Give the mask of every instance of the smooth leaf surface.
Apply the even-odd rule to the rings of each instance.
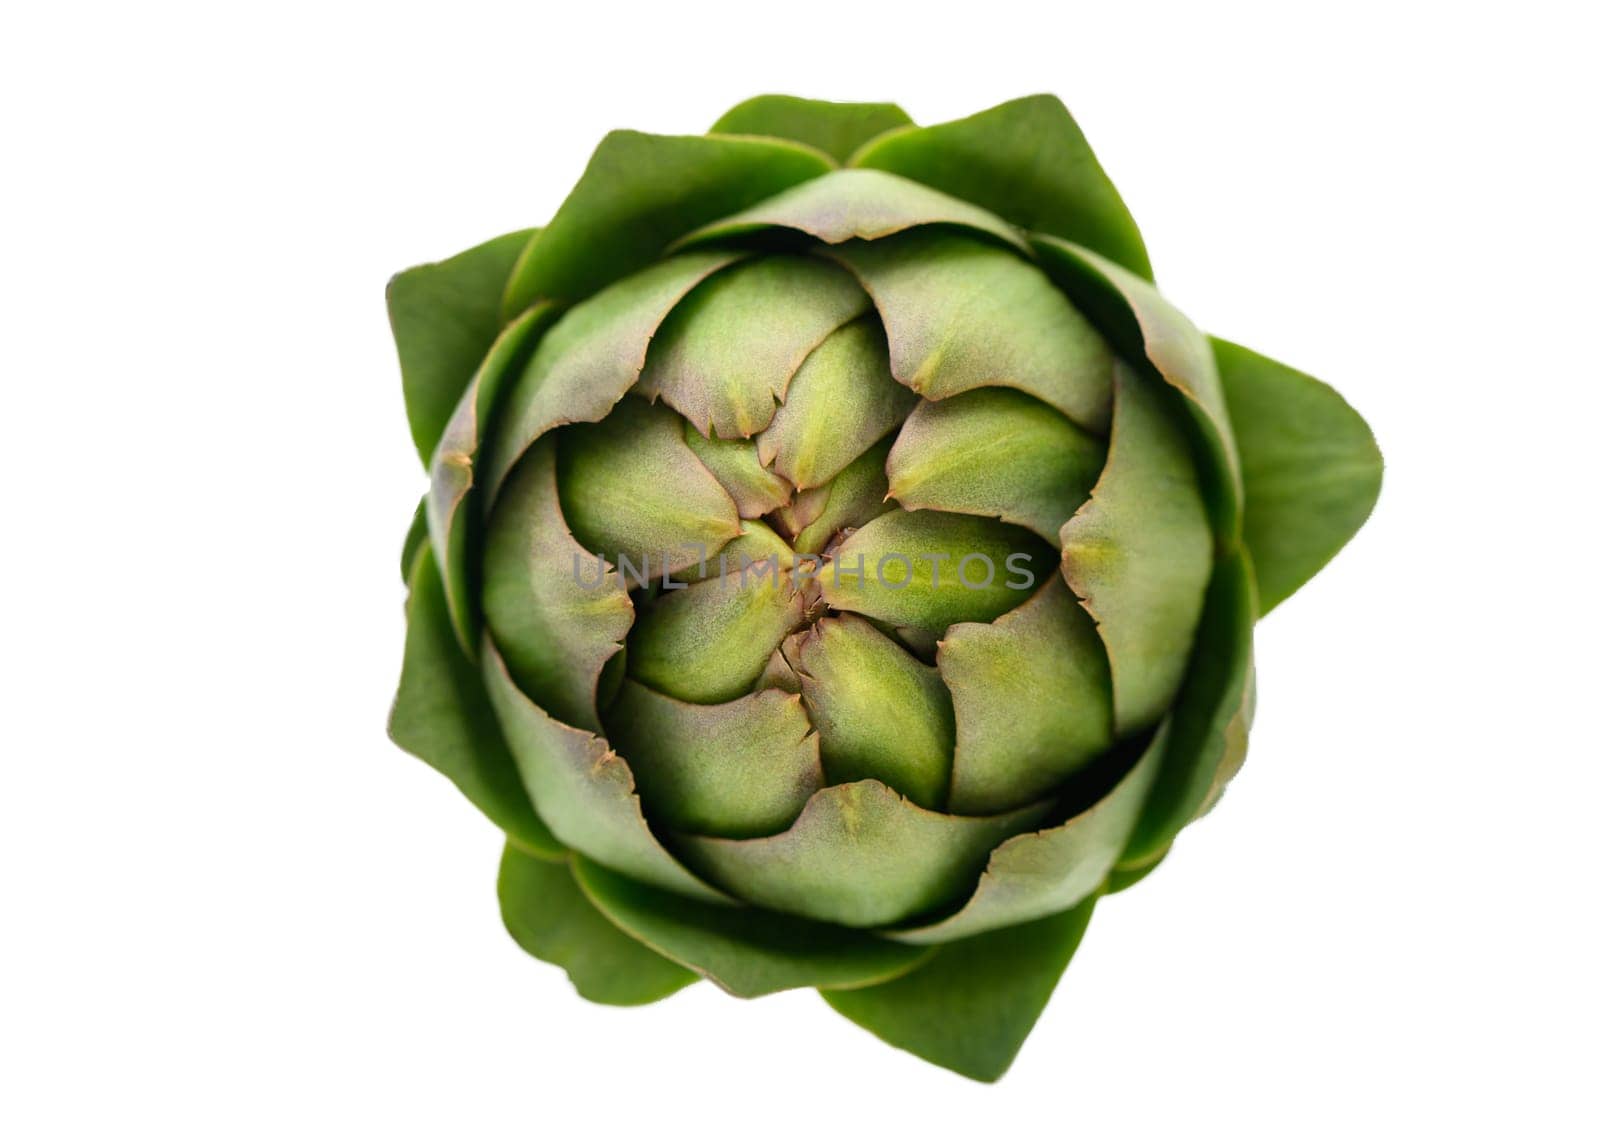
[[[684,298],[655,335],[638,388],[640,395],[665,400],[704,435],[726,439],[749,436],[766,428],[801,362],[833,331],[868,310],[871,302],[852,277],[835,265],[812,257],[772,255],[749,260],[711,276]]]
[[[1153,725],[1163,715],[1183,681],[1212,563],[1213,542],[1195,469],[1175,414],[1169,414],[1158,381],[1119,363],[1115,420],[1106,467],[1088,502],[1061,530],[1061,572],[1096,622],[1110,661],[1117,733],[1123,737]]]
[[[1055,235],[1089,247],[1144,278],[1151,278],[1150,263],[1134,220],[1066,107],[1052,95],[1019,98],[963,119],[929,127],[898,130],[867,144],[851,158],[850,165],[892,171],[988,209],[1023,229]]]
[[[813,795],[791,829],[770,837],[740,840],[689,836],[674,842],[682,857],[731,894],[779,911],[856,927],[882,926],[929,913],[962,898],[974,884],[991,850],[1011,835],[1038,824],[1050,807],[1046,804],[992,817],[958,817],[921,809],[874,779],[831,786]]]
[[[989,623],[952,624],[937,647],[937,666],[953,704],[956,739],[948,809],[955,813],[976,814],[1005,811],[1046,795],[1111,747],[1113,737],[1111,680],[1105,652],[1090,616],[1082,609],[1058,573],[1022,605]]]
[[[727,901],[723,896],[685,869],[656,839],[644,819],[631,771],[600,737],[555,721],[516,686],[492,642],[486,640],[482,648],[482,666],[489,697],[537,810],[563,844],[643,882],[704,900]]]
[[[549,224],[528,242],[506,282],[503,311],[509,318],[541,299],[575,302],[657,260],[672,241],[719,217],[727,216],[834,167],[827,155],[806,145],[781,139],[719,136],[659,136],[624,130],[609,133],[597,148],[582,176]]]
[[[675,831],[731,837],[761,836],[785,829],[797,818],[809,797],[824,784],[816,736],[797,695],[767,689],[721,704],[699,705],[677,700],[628,680],[607,713],[606,735],[631,767],[651,816]]]
[[[789,139],[808,145],[844,163],[861,145],[887,131],[911,124],[911,119],[899,106],[889,103],[855,103],[833,102],[773,94],[753,97],[730,109],[710,129],[711,134],[759,135]]]
[[[512,391],[496,430],[496,439],[484,480],[491,500],[517,460],[541,435],[562,424],[601,421],[639,378],[652,337],[678,302],[704,279],[738,259],[730,253],[704,252],[676,256],[634,274],[571,309],[545,336]]]
[[[1005,386],[1024,391],[1054,407],[1092,433],[1104,434],[1110,413],[1112,351],[1099,333],[1037,266],[1011,250],[959,232],[926,229],[868,243],[856,242],[827,250],[860,278],[885,324],[894,378],[934,401],[985,386]]]
[[[899,977],[926,959],[928,950],[891,942],[873,934],[755,909],[708,905],[641,885],[587,860],[577,859],[574,868],[578,881],[595,905],[620,928],[681,965],[702,974],[735,996],[754,997],[800,987],[847,988],[866,986]]]
[[[577,884],[568,861],[544,861],[527,856],[508,843],[502,858],[497,886],[502,918],[510,935],[529,955],[564,968],[579,994],[592,1001],[615,1006],[636,1006],[658,1001],[697,981],[699,975],[669,960],[618,929],[592,905]]]
[[[1213,526],[1223,543],[1238,539],[1243,498],[1239,457],[1221,384],[1208,340],[1185,315],[1170,304],[1148,281],[1093,252],[1047,236],[1036,236],[1032,241],[1042,266],[1128,360],[1144,358],[1159,376],[1181,394],[1204,458],[1199,465]]]
[[[494,341],[452,415],[430,461],[430,489],[427,499],[430,536],[444,581],[452,621],[463,650],[472,656],[480,629],[477,578],[469,567],[482,534],[481,498],[474,496],[480,449],[487,426],[509,380],[519,372],[529,350],[560,313],[550,304],[537,304],[511,322]]]
[[[1254,563],[1262,616],[1297,590],[1334,557],[1364,523],[1374,507],[1382,481],[1383,461],[1366,421],[1332,388],[1312,377],[1233,343],[1210,339],[1239,448],[1245,500],[1243,536]]]
[[[1091,898],[1068,912],[942,946],[932,959],[900,979],[860,990],[824,991],[822,996],[835,1010],[888,1043],[970,1078],[992,1083],[1005,1073],[1041,1014],[1086,930],[1094,902]]]
[[[786,640],[786,656],[798,677],[807,710],[820,738],[822,763],[832,784],[875,778],[927,809],[942,809],[948,794],[955,725],[949,694],[935,670],[916,659],[865,620],[849,614],[820,620],[809,632]]]
[[[1256,613],[1254,586],[1247,553],[1241,551],[1218,561],[1207,593],[1204,613],[1195,636],[1194,664],[1174,707],[1168,725],[1167,749],[1160,770],[1119,865],[1122,869],[1135,869],[1164,854],[1177,833],[1203,808],[1232,743],[1242,742],[1242,729],[1235,723],[1249,710],[1252,636]]]
[[[889,932],[895,939],[931,944],[956,940],[1061,912],[1089,898],[1112,876],[1157,773],[1165,751],[1166,731],[1158,731],[1131,767],[1096,803],[1061,823],[1036,832],[1020,833],[995,849],[970,900],[957,912],[932,924]]]
[[[700,229],[681,240],[680,247],[732,238],[771,228],[781,228],[803,233],[827,244],[839,244],[849,240],[877,240],[912,228],[930,225],[952,225],[984,233],[1027,253],[1027,244],[1013,227],[994,214],[905,178],[877,170],[849,169],[833,171]]]
[[[421,547],[412,569],[403,670],[388,729],[395,743],[447,776],[475,806],[526,851],[543,856],[559,856],[566,851],[534,810],[496,720],[476,667],[460,649],[449,621],[441,579],[429,547]]]
[[[555,438],[545,438],[524,458],[502,493],[485,546],[483,560],[483,603],[488,627],[519,686],[551,715],[569,724],[596,733],[600,728],[595,699],[603,668],[619,650],[634,620],[633,605],[614,569],[604,568],[572,537],[564,523],[558,499]]]
[[[419,456],[427,464],[451,414],[501,328],[500,297],[515,260],[537,230],[524,230],[504,235],[441,262],[417,266],[394,276],[387,287],[387,309],[399,357],[408,419]]]

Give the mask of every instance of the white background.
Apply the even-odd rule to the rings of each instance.
[[[3,531],[4,784],[0,799],[0,1124],[11,1129],[982,1129],[1595,1128],[1596,1114],[1596,575],[1597,323],[1594,33],[1573,5],[1445,6],[1024,5],[971,5],[616,5],[64,4],[18,7],[0,28]],[[1030,1042],[1000,1087],[978,1087],[882,1046],[801,991],[746,1005],[701,985],[657,1007],[623,1012],[580,1002],[558,970],[524,957],[500,929],[493,891],[499,839],[450,786],[383,736],[403,639],[396,551],[423,481],[408,440],[381,294],[391,271],[548,218],[608,127],[696,133],[743,96],[766,91],[899,101],[923,123],[957,117],[1019,94],[1052,90],[1071,106],[1141,223],[1166,291],[1201,324],[1333,381],[1372,422],[1389,464],[1376,516],[1335,565],[1259,628],[1261,709],[1247,767],[1224,803],[1146,884],[1106,903]]]

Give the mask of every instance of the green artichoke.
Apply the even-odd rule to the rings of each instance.
[[[898,107],[766,96],[736,106],[703,137],[610,133],[551,223],[397,275],[387,292],[413,438],[432,479],[405,545],[409,629],[391,736],[449,777],[508,837],[498,884],[505,925],[524,950],[566,968],[581,995],[613,1005],[653,1002],[704,976],[738,997],[815,986],[839,1013],[923,1058],[984,1081],[1003,1074],[1055,986],[1098,899],[1144,877],[1240,767],[1253,708],[1252,627],[1350,539],[1375,504],[1382,462],[1364,421],[1327,385],[1243,348],[1205,336],[1156,292],[1138,229],[1059,101],[1029,97],[947,125],[917,128]]]

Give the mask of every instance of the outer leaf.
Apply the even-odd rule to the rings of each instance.
[[[956,913],[930,925],[887,933],[896,939],[927,945],[956,940],[1065,911],[1093,895],[1114,871],[1159,768],[1165,749],[1166,731],[1158,731],[1137,760],[1097,803],[1056,826],[1015,836],[995,849],[971,899]]]
[[[1249,713],[1252,630],[1256,615],[1254,587],[1248,556],[1243,550],[1217,561],[1196,636],[1190,673],[1170,716],[1167,751],[1138,823],[1118,865],[1121,870],[1134,870],[1163,856],[1178,832],[1202,810],[1231,747],[1243,743],[1243,728],[1236,722]]]
[[[501,326],[500,297],[516,257],[537,230],[524,230],[499,237],[444,261],[414,267],[391,278],[387,291],[387,307],[400,361],[407,414],[416,448],[427,466],[448,419]]]
[[[943,947],[932,960],[898,980],[855,991],[823,991],[823,997],[834,1009],[887,1042],[921,1058],[980,1081],[995,1081],[1006,1071],[1035,1024],[1086,929],[1094,903],[1092,899],[1058,915],[960,941]]]
[[[674,842],[681,856],[732,894],[772,909],[855,927],[879,926],[930,913],[969,892],[991,850],[1012,835],[1036,825],[1048,811],[1049,803],[990,817],[958,817],[921,809],[874,779],[829,786],[813,796],[792,828],[771,837],[740,840],[689,836]]]
[[[1264,615],[1315,575],[1361,527],[1375,505],[1383,474],[1382,456],[1366,423],[1335,390],[1315,378],[1232,343],[1212,337],[1211,341],[1239,448],[1245,500],[1243,536],[1252,556],[1260,597],[1260,615]]]
[[[442,582],[429,547],[420,547],[412,570],[403,672],[388,726],[395,744],[419,757],[452,780],[461,792],[523,849],[538,856],[561,856],[565,849],[535,813],[497,723],[476,668],[459,649],[448,618]]]
[[[672,257],[626,278],[572,309],[543,339],[511,393],[496,430],[495,441],[483,480],[491,499],[517,460],[542,434],[564,423],[601,421],[639,378],[651,338],[676,304],[701,281],[738,258],[728,253],[699,252]]]
[[[673,240],[696,228],[828,171],[835,164],[823,153],[799,143],[769,138],[725,137],[667,137],[615,130],[601,141],[579,181],[551,221],[524,249],[506,286],[503,311],[509,318],[540,299],[576,301],[656,260]]]
[[[484,547],[482,577],[484,617],[520,687],[554,717],[588,731],[600,731],[596,702],[602,671],[618,651],[635,617],[632,602],[614,570],[603,568],[570,536],[557,500],[555,439],[543,439],[520,464],[505,487]]]
[[[1029,255],[1028,245],[1013,227],[994,214],[910,180],[879,170],[843,169],[825,174],[733,215],[713,222],[682,238],[679,247],[735,237],[769,228],[782,228],[804,233],[830,245],[854,239],[875,240],[916,227],[930,225],[955,225],[985,233]]]
[[[431,484],[427,499],[429,531],[445,584],[446,596],[458,640],[470,657],[475,651],[481,613],[475,590],[477,582],[468,568],[482,534],[482,515],[477,497],[467,501],[477,485],[479,456],[487,425],[501,399],[508,379],[519,372],[529,350],[560,313],[551,304],[538,304],[513,320],[493,343],[462,396],[434,452],[430,467]]]
[[[518,689],[491,641],[482,645],[484,673],[489,696],[526,783],[543,817],[563,843],[641,881],[705,900],[722,901],[727,899],[694,876],[660,845],[644,820],[629,767],[600,737],[555,721]]]
[[[503,920],[513,939],[531,955],[564,968],[581,996],[592,1001],[617,1006],[642,1005],[660,1000],[697,981],[697,974],[671,961],[622,932],[596,910],[577,885],[567,861],[547,862],[523,854],[509,843],[502,858],[497,888]]]
[[[1038,95],[1009,102],[964,119],[926,128],[903,129],[883,136],[858,151],[848,164],[898,173],[989,209],[1022,228],[1061,237],[1089,247],[1143,277],[1152,277],[1148,257],[1133,219],[1069,112],[1054,96]]]
[[[753,997],[798,987],[855,988],[897,978],[928,958],[928,950],[890,942],[872,934],[755,909],[713,906],[640,885],[581,857],[573,865],[579,883],[594,904],[622,930],[680,964],[702,974],[735,996]]]
[[[409,583],[417,557],[421,550],[428,543],[427,498],[425,495],[418,503],[403,543],[401,554],[401,577],[403,582]]]
[[[1145,357],[1158,375],[1182,394],[1204,459],[1200,466],[1213,525],[1223,542],[1233,542],[1239,535],[1242,494],[1238,452],[1214,359],[1205,335],[1145,280],[1087,249],[1043,235],[1032,240],[1042,266],[1126,359]]]
[[[886,131],[913,124],[901,107],[890,103],[838,103],[772,94],[753,97],[732,108],[711,127],[711,134],[759,135],[790,139],[813,147],[843,162],[863,144]]]
[[[1159,382],[1119,363],[1115,422],[1106,467],[1088,503],[1062,528],[1061,572],[1096,621],[1110,661],[1117,732],[1123,737],[1154,725],[1164,714],[1183,680],[1212,562],[1213,542],[1189,450],[1174,415],[1167,414]]]

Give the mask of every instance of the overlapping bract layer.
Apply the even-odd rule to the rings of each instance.
[[[897,109],[768,98],[745,103],[705,139],[612,134],[550,226],[399,277],[390,292],[416,439],[434,474],[420,537],[407,540],[412,626],[393,732],[441,769],[509,833],[501,902],[519,943],[567,967],[585,995],[615,1003],[658,999],[700,972],[740,995],[815,985],[847,1016],[933,1060],[981,1078],[1003,1071],[1070,955],[1097,893],[1138,880],[1238,767],[1253,700],[1249,640],[1257,604],[1250,553],[1265,549],[1275,602],[1327,560],[1370,509],[1378,469],[1369,433],[1326,387],[1235,347],[1214,346],[1152,289],[1138,235],[1059,102],[1027,99],[948,126],[914,129]],[[1327,421],[1329,477],[1274,440],[1278,412]],[[917,1006],[943,984],[965,1005],[954,1035]],[[1238,439],[1224,390],[1236,373],[1249,411]],[[1016,969],[1007,980],[965,970],[990,951]],[[1309,518],[1288,506],[1284,484],[1331,518]],[[603,963],[577,955],[566,932],[590,939]]]

